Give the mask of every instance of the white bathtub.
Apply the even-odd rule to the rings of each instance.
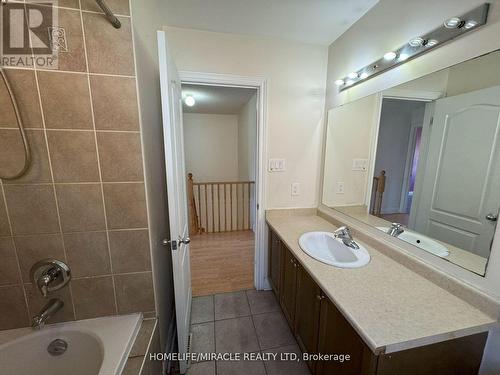
[[[119,375],[123,369],[142,322],[142,313],[121,316],[107,317],[47,325],[37,332],[29,328],[24,328],[5,331],[0,331],[0,374],[19,375],[37,375],[41,374],[60,375]],[[57,339],[61,339],[67,342],[67,350],[59,356],[52,356],[47,350],[50,343]]]

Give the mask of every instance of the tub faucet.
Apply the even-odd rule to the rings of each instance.
[[[53,298],[49,301],[42,309],[39,314],[33,317],[32,322],[32,328],[37,330],[43,327],[48,319],[54,315],[58,311],[63,308],[64,304],[60,299]]]
[[[394,237],[397,237],[403,233],[404,231],[405,230],[403,225],[399,223],[392,223],[392,224],[387,231],[388,234]]]
[[[342,226],[333,232],[335,237],[336,238],[340,239],[345,245],[353,249],[359,249],[359,245],[353,240],[350,230],[347,226]]]

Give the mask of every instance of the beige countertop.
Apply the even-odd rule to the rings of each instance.
[[[343,269],[322,263],[309,256],[299,248],[298,239],[303,233],[311,231],[334,231],[336,227],[315,214],[285,215],[279,212],[267,211],[266,216],[267,223],[274,229],[304,268],[308,271],[324,292],[343,314],[374,353],[390,353],[486,331],[492,327],[498,325],[497,318],[489,315],[378,251],[363,241],[357,241],[366,247],[371,257],[370,264],[358,269]]]

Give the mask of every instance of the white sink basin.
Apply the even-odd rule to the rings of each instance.
[[[299,244],[303,251],[317,260],[327,264],[342,268],[358,268],[368,264],[370,260],[370,256],[368,252],[363,246],[359,245],[359,249],[353,249],[345,245],[342,241],[335,238],[333,233],[329,232],[308,232],[299,237]]]
[[[449,255],[449,250],[445,246],[434,240],[430,238],[416,232],[409,230],[405,228],[405,231],[396,238],[398,238],[406,242],[416,246],[428,252],[441,257],[445,257]],[[378,227],[376,228],[387,233],[389,227]]]

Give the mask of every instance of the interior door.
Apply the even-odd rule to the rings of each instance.
[[[180,354],[188,352],[188,344],[190,321],[191,300],[192,296],[191,289],[187,199],[186,190],[186,181],[183,140],[181,84],[175,64],[170,55],[166,42],[166,37],[164,31],[157,31],[158,40],[159,62],[162,108],[167,184],[167,194],[169,210],[170,238],[167,242],[170,246],[172,256],[176,315],[178,342],[178,350]],[[187,361],[180,361],[180,372],[185,373],[187,369]]]
[[[500,121],[500,87],[495,87],[437,100],[435,108],[434,120],[431,128],[426,165],[423,175],[421,195],[415,222],[417,231],[485,257],[489,255],[491,243],[494,233],[500,202],[500,147],[499,143]]]

